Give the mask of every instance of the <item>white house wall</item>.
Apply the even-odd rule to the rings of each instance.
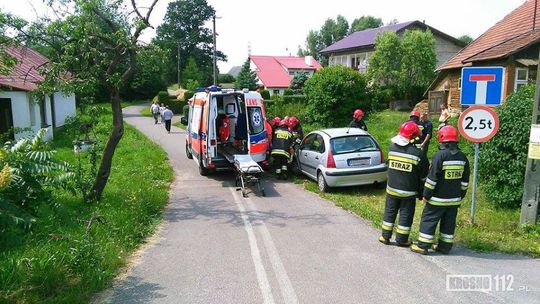
[[[436,49],[436,53],[437,61],[436,65],[437,67],[441,65],[447,61],[460,51],[463,48],[459,46],[448,40],[437,35],[434,35],[434,36],[436,43],[435,47]]]
[[[29,93],[22,91],[5,91],[0,93],[0,98],[9,98],[11,102],[13,121],[13,126],[17,132],[17,130],[25,130],[22,132],[15,133],[15,139],[17,140],[26,136],[31,136],[37,133],[41,127],[40,109],[39,104],[32,99],[31,98]],[[46,141],[53,138],[52,130],[52,125],[47,128],[47,133],[45,137]],[[48,105],[48,113],[47,118],[48,122],[52,121],[52,118],[50,114],[50,102],[46,103],[46,108]]]
[[[54,95],[54,100],[55,104],[54,109],[55,109],[56,127],[59,127],[64,125],[67,118],[76,116],[76,109],[75,94],[65,94],[57,91]]]

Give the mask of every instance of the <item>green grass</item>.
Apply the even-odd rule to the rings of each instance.
[[[177,122],[172,125],[179,128],[180,128],[184,130],[188,129],[186,128],[188,127],[184,125],[179,122]]]
[[[471,204],[471,190],[469,190],[468,195],[464,200],[458,214],[458,227],[456,231],[456,243],[478,251],[495,251],[514,254],[519,253],[535,257],[540,257],[540,224],[524,227],[519,226],[520,210],[514,210],[498,209],[488,202],[484,196],[480,184],[478,192],[475,225],[471,224],[470,214]],[[306,189],[318,193],[324,198],[328,199],[338,206],[350,211],[370,221],[374,227],[381,228],[382,216],[384,212],[385,190],[372,187],[361,187],[337,188],[329,193],[319,193],[316,183],[304,178],[303,183]],[[370,116],[366,122],[370,133],[378,140],[387,156],[387,150],[390,143],[390,138],[396,134],[400,124],[408,118],[408,113],[389,111],[383,111]],[[416,208],[415,219],[412,231],[412,238],[416,240],[418,232],[418,225],[424,204],[418,202]],[[461,147],[468,155],[469,161],[473,161],[471,145],[463,142]],[[434,138],[430,145],[429,158],[437,151],[437,142]]]
[[[131,126],[125,124],[125,133],[116,151],[113,162],[112,173],[101,201],[93,204],[83,204],[81,196],[73,196],[69,193],[61,191],[54,193],[55,203],[37,207],[38,220],[31,231],[25,233],[12,231],[0,236],[0,303],[81,303],[88,302],[94,293],[109,287],[113,278],[126,263],[129,256],[155,229],[161,218],[163,209],[168,200],[168,190],[173,174],[164,151]],[[72,145],[67,130],[55,134],[53,146],[58,152],[56,156],[74,164],[78,160],[72,151]],[[100,119],[101,123],[110,124],[111,115],[107,114]],[[92,225],[88,225],[92,218]]]

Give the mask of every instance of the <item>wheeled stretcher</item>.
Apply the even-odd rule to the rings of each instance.
[[[262,183],[262,179],[264,171],[261,166],[252,159],[250,155],[246,154],[234,154],[234,166],[236,174],[236,182],[235,180],[236,187],[241,187],[236,190],[241,190],[243,197],[247,197],[246,187],[249,185],[253,185],[256,184],[258,189],[262,196],[265,196],[265,192]]]

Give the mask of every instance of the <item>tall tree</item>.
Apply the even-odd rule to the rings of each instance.
[[[193,57],[188,57],[187,64],[184,70],[182,71],[181,76],[183,86],[189,90],[195,90],[199,86],[203,80],[203,76],[199,68],[197,67],[197,63]]]
[[[237,76],[235,85],[238,89],[242,89],[246,88],[250,90],[254,90],[256,89],[257,81],[257,77],[255,72],[250,69],[250,62],[249,57],[244,64],[242,66],[241,70]]]
[[[362,31],[371,28],[375,28],[379,27],[383,25],[382,19],[374,17],[375,16],[365,15],[367,16],[362,16],[353,20],[350,27],[349,34],[357,31]]]
[[[41,32],[39,36],[32,36],[25,26],[13,23],[13,28],[25,39],[38,39],[54,49],[53,59],[43,72],[46,76],[45,82],[40,83],[40,91],[47,94],[57,90],[68,92],[86,93],[97,83],[103,83],[110,99],[113,116],[112,129],[104,149],[98,172],[91,190],[92,199],[99,200],[108,181],[110,175],[112,162],[115,150],[124,133],[122,110],[120,100],[120,91],[128,86],[136,71],[140,46],[138,40],[143,31],[150,26],[149,19],[158,0],[153,0],[143,12],[136,4],[134,0],[131,1],[131,8],[127,10],[122,0],[50,0],[51,3],[55,3],[71,10],[66,17],[60,16]],[[67,72],[71,73],[69,77],[65,77]],[[62,42],[57,46],[56,41]]]
[[[474,40],[471,36],[467,35],[463,35],[458,38],[458,39],[462,41],[467,44],[469,44]]]
[[[424,91],[425,91],[435,75],[436,60],[435,43],[435,39],[433,35],[429,30],[425,31],[413,30],[407,30],[404,35],[401,46],[402,52],[399,88],[404,97],[410,100],[415,100],[421,97]]]
[[[369,61],[369,66],[368,73],[371,79],[375,81],[378,84],[386,86],[396,86],[398,82],[401,68],[401,54],[402,52],[400,38],[394,31],[387,31],[377,36],[375,43],[375,51]]]
[[[319,55],[319,51],[342,39],[347,35],[350,26],[344,16],[338,15],[335,20],[330,18],[327,19],[319,31],[311,30],[306,38],[306,42],[305,49],[299,48],[298,54],[304,56],[309,55],[317,58],[325,66],[328,62],[328,57]]]
[[[203,74],[205,82],[211,82],[212,77],[213,59],[212,61],[213,44],[212,31],[204,25],[211,20],[215,13],[214,8],[208,4],[206,0],[176,0],[168,4],[167,11],[163,22],[157,29],[157,34],[154,41],[163,49],[167,51],[169,66],[173,67],[177,67],[178,58],[180,61],[180,70],[185,69],[188,57],[193,57]],[[177,82],[177,69],[170,69],[166,76],[169,82]],[[226,56],[221,52],[217,51],[218,60],[226,60]]]

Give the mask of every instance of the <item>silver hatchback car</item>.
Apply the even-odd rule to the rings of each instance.
[[[317,181],[320,191],[325,192],[331,187],[339,187],[372,184],[383,184],[387,179],[387,166],[384,161],[383,153],[375,139],[366,131],[356,128],[335,128],[311,132],[305,137],[296,152],[296,157],[298,169],[307,176]]]

